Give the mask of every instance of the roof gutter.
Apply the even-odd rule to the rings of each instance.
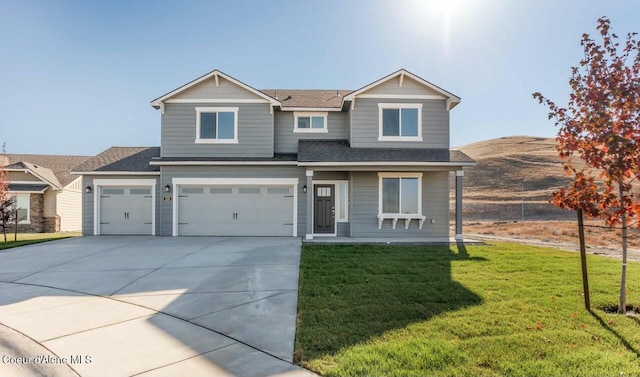
[[[370,162],[302,162],[298,163],[298,166],[370,166],[414,166],[437,167],[471,167],[476,166],[476,162],[427,162],[405,161],[381,161],[375,162]]]
[[[136,175],[160,175],[160,172],[146,172],[124,171],[71,171],[70,174],[81,175]]]

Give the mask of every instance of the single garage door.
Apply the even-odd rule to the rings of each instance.
[[[180,186],[178,198],[178,235],[238,236],[293,236],[293,217],[294,199],[292,186]]]
[[[100,198],[100,234],[107,235],[152,235],[152,197],[151,188],[143,187],[102,187]]]

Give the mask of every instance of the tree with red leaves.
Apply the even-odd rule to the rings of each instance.
[[[2,229],[4,237],[4,242],[7,242],[6,232],[7,228],[11,222],[15,212],[16,200],[15,196],[9,194],[9,183],[6,171],[2,165],[0,165],[0,225]]]
[[[640,174],[640,41],[636,39],[637,33],[628,33],[624,41],[620,42],[618,36],[610,31],[610,19],[600,18],[596,23],[601,40],[599,44],[588,34],[583,34],[581,42],[585,55],[578,67],[572,67],[572,74],[569,81],[571,92],[567,107],[560,107],[540,93],[534,93],[533,97],[549,108],[549,119],[553,119],[559,128],[556,147],[563,161],[564,169],[571,178],[569,186],[553,193],[550,202],[561,208],[583,211],[588,217],[604,219],[606,226],[622,228],[622,267],[618,313],[626,312],[626,275],[628,226],[640,227],[640,197],[632,185]],[[584,167],[578,168],[571,158],[576,155],[583,161]]]

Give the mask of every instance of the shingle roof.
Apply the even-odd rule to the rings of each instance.
[[[35,191],[40,192],[49,187],[49,185],[47,184],[19,184],[9,183],[9,191],[18,192],[31,191]]]
[[[51,155],[17,154],[0,154],[0,160],[8,168],[22,162],[30,163],[41,168],[49,169],[63,188],[80,176],[69,173],[77,166],[92,157],[85,156]],[[15,168],[22,169],[26,168],[25,164]]]
[[[297,161],[297,155],[288,153],[275,153],[273,157],[171,157],[153,158],[152,161],[157,162],[177,162],[200,161]]]
[[[271,97],[278,99],[281,103],[283,107],[319,108],[340,108],[342,105],[342,100],[344,96],[352,92],[351,90],[304,90],[282,89],[261,89],[260,91]]]
[[[149,163],[153,157],[160,157],[160,147],[112,147],[79,165],[73,170],[79,172],[99,171],[102,172],[108,171],[155,172],[161,169],[157,166],[151,166]]]
[[[474,163],[472,159],[460,151],[444,149],[412,149],[368,148],[351,148],[347,140],[299,140],[298,162],[440,162],[463,163],[463,164]]]

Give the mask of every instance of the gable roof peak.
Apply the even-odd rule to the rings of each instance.
[[[219,77],[231,82],[256,95],[264,99],[273,105],[280,105],[280,102],[276,99],[232,77],[217,69],[214,70],[187,83],[151,101],[151,104],[154,108],[159,109],[163,106],[163,101],[164,101],[208,79],[213,78],[218,82]]]
[[[440,87],[405,69],[402,68],[353,92],[344,97],[344,101],[352,101],[357,95],[361,94],[383,83],[400,76],[402,80],[405,76],[438,93],[445,97],[447,101],[447,109],[451,109],[461,102],[461,98],[452,93],[445,90]]]

